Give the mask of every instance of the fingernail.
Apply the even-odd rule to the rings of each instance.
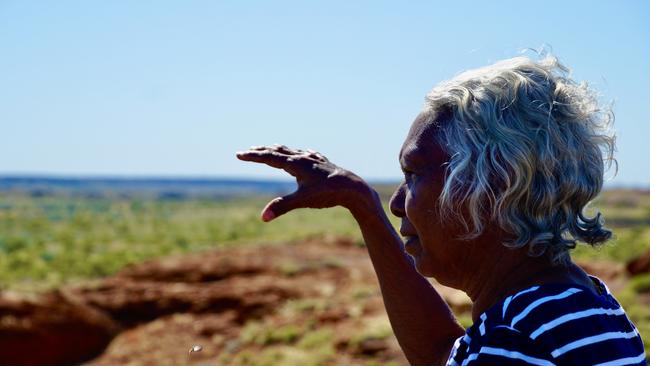
[[[268,209],[263,212],[262,219],[264,222],[268,222],[272,220],[276,217],[272,210]]]

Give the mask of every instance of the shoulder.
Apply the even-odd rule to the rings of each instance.
[[[484,335],[477,334],[471,335],[469,333],[462,337],[457,341],[451,356],[448,362],[449,366],[469,365],[473,366],[482,365],[524,365],[528,364],[553,366],[550,355],[537,347],[534,342],[524,334],[512,328],[505,326],[500,326],[487,329]]]
[[[597,365],[637,364],[645,365],[645,356],[641,339],[637,330],[627,317],[624,311],[606,288],[603,294],[598,295],[585,288],[562,285],[546,285],[533,287],[508,297],[485,312],[475,324],[467,330],[467,334],[458,340],[448,364],[453,365],[515,364],[520,365]],[[610,363],[619,361],[625,363]]]

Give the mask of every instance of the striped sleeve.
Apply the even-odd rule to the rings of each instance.
[[[501,326],[493,329],[483,337],[480,348],[476,349],[467,355],[460,366],[477,366],[498,365],[509,366],[530,365],[551,366],[555,365],[550,354],[542,352],[529,337],[513,328],[506,326]]]
[[[564,289],[558,288],[547,288],[541,292],[522,295],[510,305],[506,311],[501,312],[507,315],[501,321],[527,335],[536,346],[551,357],[547,359],[557,365],[594,365],[598,364],[621,365],[645,365],[645,358],[642,341],[637,330],[627,317],[624,311],[609,293],[599,297],[592,292],[582,288],[569,287]]]
[[[508,297],[479,316],[474,325],[467,329],[466,335],[458,339],[448,362],[450,366],[525,365],[577,366],[594,365],[600,366],[647,365],[643,344],[639,332],[609,291],[598,294],[585,287],[556,284],[535,286]]]
[[[590,292],[568,289],[556,294],[549,294],[532,302],[519,313],[511,318],[510,323],[516,323],[517,329],[529,335],[530,339],[550,353],[553,363],[561,365],[579,365],[583,364],[594,365],[604,361],[629,360],[641,359],[639,363],[644,364],[643,345],[638,331],[626,316],[624,310],[615,302],[595,298]]]

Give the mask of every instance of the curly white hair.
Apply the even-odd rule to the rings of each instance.
[[[503,244],[517,248],[528,245],[530,255],[537,256],[547,253],[556,263],[568,263],[570,250],[580,241],[593,245],[605,242],[611,237],[611,231],[604,228],[600,212],[594,218],[586,215],[584,209],[602,190],[605,170],[614,163],[615,138],[611,128],[614,118],[611,108],[601,105],[595,91],[585,83],[578,84],[570,78],[568,69],[550,55],[538,61],[523,57],[508,59],[486,67],[465,72],[433,88],[427,95],[424,110],[433,121],[443,113],[447,116],[439,125],[438,142],[450,155],[444,187],[438,201],[443,214],[451,214],[462,222],[468,230],[467,239],[480,235],[487,224],[497,224],[515,238]]]

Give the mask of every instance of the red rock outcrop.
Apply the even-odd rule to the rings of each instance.
[[[36,296],[19,295],[7,292],[0,294],[0,364],[13,366],[72,365],[88,360],[100,354],[118,332],[118,325],[110,317],[67,293],[58,291]]]

